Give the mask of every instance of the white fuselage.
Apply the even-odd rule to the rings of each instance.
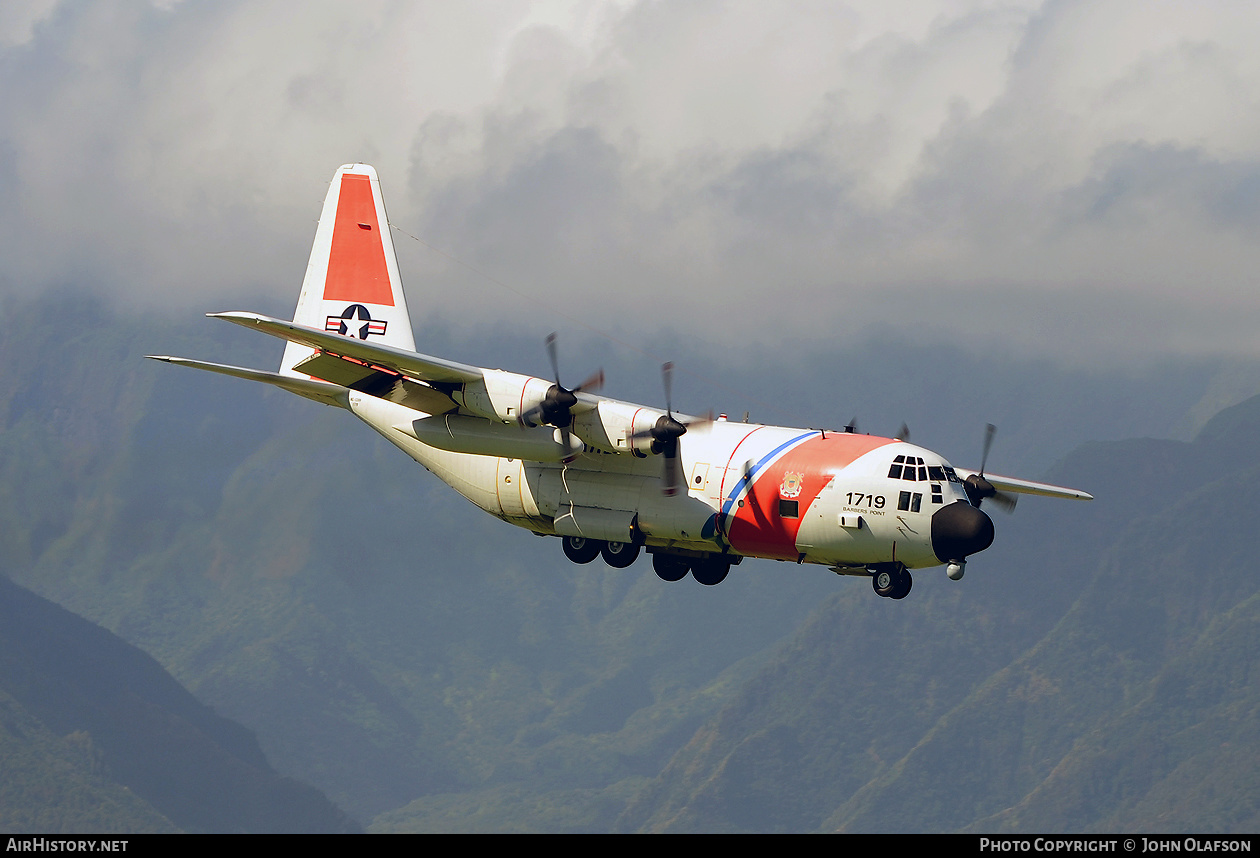
[[[360,418],[479,507],[500,519],[535,532],[625,542],[636,540],[653,547],[687,552],[720,553],[850,567],[897,562],[911,568],[941,565],[931,543],[931,515],[943,505],[968,500],[960,482],[945,476],[947,465],[939,456],[909,443],[872,436],[718,421],[693,426],[680,445],[680,468],[686,490],[670,497],[662,493],[659,456],[604,452],[591,446],[567,464],[442,449],[418,439],[412,424],[427,418],[404,406],[352,391],[349,408]],[[889,476],[895,457],[917,459],[913,481]],[[558,430],[543,426],[534,431],[554,448],[558,443]],[[607,445],[615,447],[637,423],[630,419]],[[501,422],[502,431],[519,439],[530,431]],[[485,420],[485,436],[493,437],[495,422]]]

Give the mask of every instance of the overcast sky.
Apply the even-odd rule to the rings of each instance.
[[[1059,353],[1079,360],[1168,354],[1260,354],[1260,3],[1136,0],[1098,2],[448,2],[27,2],[0,7],[0,290],[25,292],[71,282],[183,312],[232,309],[251,291],[294,301],[327,183],[338,164],[362,160],[378,167],[392,222],[426,243],[394,233],[413,313],[461,323],[517,323],[543,332],[580,323],[636,337],[667,327],[715,344],[782,343],[831,334],[848,339],[884,325],[1032,354]]]

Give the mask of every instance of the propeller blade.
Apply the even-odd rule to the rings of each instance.
[[[981,463],[979,473],[982,477],[985,472],[988,457],[996,430],[996,425],[989,423],[986,426]]]
[[[603,372],[602,367],[576,387],[571,390],[575,393],[580,392],[593,392],[602,389],[605,381],[604,371]]]
[[[667,408],[667,414],[672,416],[672,376],[674,366],[672,362],[665,362],[662,366],[662,378]]]
[[[559,377],[557,350],[557,334],[553,331],[545,339],[545,345],[553,370],[553,377],[557,386],[561,387]]]
[[[677,494],[681,480],[680,468],[678,458],[677,443],[676,439],[671,449],[667,449],[663,455],[664,466],[663,473],[663,492],[667,497]]]
[[[894,436],[897,441],[908,442],[910,439],[910,431],[908,425],[903,422],[903,423],[895,436]]]
[[[1010,514],[1015,510],[1018,500],[1018,496],[1012,493],[997,491],[992,497],[992,501],[1001,510],[1005,513]]]

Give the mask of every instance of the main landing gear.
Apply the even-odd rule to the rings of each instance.
[[[662,553],[656,553],[652,555],[653,570],[660,579],[669,582],[677,582],[686,576],[690,569],[690,565],[687,559],[679,556]]]
[[[563,550],[567,558],[571,561],[578,564],[584,564],[592,562],[601,552],[602,543],[597,540],[592,540],[579,537],[566,536],[562,538]]]
[[[872,585],[875,593],[882,597],[897,599],[905,598],[909,594],[913,583],[911,574],[903,564],[882,564],[877,567],[872,567]]]
[[[696,581],[707,586],[713,586],[725,580],[732,564],[731,559],[725,555],[713,554],[692,557],[663,552],[652,552],[653,571],[664,581],[675,582],[685,578],[689,571]],[[608,565],[614,568],[626,568],[634,563],[641,551],[641,546],[635,543],[607,541],[565,535],[562,539],[563,552],[573,563],[586,564],[601,556]]]
[[[616,568],[626,568],[633,564],[640,552],[640,545],[629,543],[597,540],[565,535],[562,539],[563,550],[567,558],[575,563],[582,564],[590,563],[597,557],[601,556],[609,566]]]
[[[730,559],[722,555],[712,554],[704,556],[690,557],[656,551],[653,555],[653,568],[658,577],[665,581],[676,582],[685,577],[689,570],[695,581],[707,586],[714,586],[725,580],[732,565]]]
[[[693,578],[700,583],[707,586],[711,586],[721,583],[728,575],[730,568],[730,562],[717,555],[712,555],[693,561],[691,570]]]
[[[601,548],[601,553],[606,563],[613,568],[626,568],[633,564],[640,552],[640,546],[632,543],[610,541],[604,543]]]

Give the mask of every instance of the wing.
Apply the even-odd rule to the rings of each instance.
[[[982,476],[999,491],[1013,493],[1038,495],[1066,499],[1093,500],[1093,496],[1086,492],[1066,487],[986,473]],[[964,480],[973,475],[979,475],[978,471],[955,467],[955,472]]]
[[[317,354],[322,353],[388,369],[407,377],[424,382],[463,384],[482,380],[485,371],[481,368],[321,330],[249,312],[226,312],[207,315],[315,349]]]

